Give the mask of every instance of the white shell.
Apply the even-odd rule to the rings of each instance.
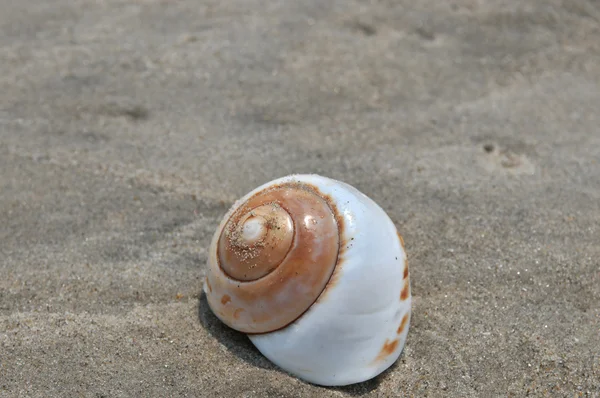
[[[265,357],[287,372],[310,383],[326,386],[341,386],[365,381],[377,376],[392,365],[399,357],[404,347],[409,329],[412,299],[405,252],[399,235],[392,221],[379,205],[355,188],[343,182],[316,175],[292,175],[274,180],[257,188],[240,199],[239,203],[255,193],[272,185],[296,181],[304,182],[317,187],[323,193],[330,196],[344,220],[342,236],[346,245],[340,267],[335,273],[335,281],[328,285],[317,301],[298,319],[284,328],[273,332],[248,335],[251,341]]]

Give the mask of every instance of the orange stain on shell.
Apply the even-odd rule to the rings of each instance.
[[[405,249],[405,244],[403,238],[399,232],[397,232],[397,236],[398,236],[400,242],[403,249],[404,251]]]
[[[409,318],[409,313],[405,314],[397,330],[397,334],[401,334],[404,330],[404,328],[405,328]]]
[[[397,339],[394,340],[390,342],[387,338],[381,350],[375,360],[375,362],[379,362],[386,359],[387,357],[395,352],[399,344],[399,340]]]
[[[404,286],[401,292],[400,299],[403,301],[407,299],[409,295],[410,289],[409,283],[405,281]]]
[[[327,298],[326,297],[328,292],[333,289],[340,279],[344,261],[343,259],[346,250],[351,243],[352,242],[342,235],[345,230],[344,222],[345,222],[341,212],[340,212],[335,204],[335,200],[329,195],[326,195],[319,191],[316,187],[312,187],[326,202],[330,208],[333,214],[338,227],[339,239],[337,258],[336,264],[332,274],[329,279],[325,287],[315,302],[319,302]]]
[[[407,279],[409,275],[408,265],[408,261],[405,257],[405,268],[404,270],[403,279]],[[405,245],[403,238],[399,232],[397,232],[397,235],[401,244],[403,251],[406,252]]]
[[[208,277],[206,277],[206,284],[209,290],[209,293],[212,293],[212,286],[210,284]]]
[[[231,301],[231,300],[230,296],[226,294],[222,297],[221,302],[224,306],[225,305]]]
[[[320,302],[326,299],[328,292],[336,286],[341,276],[341,267],[343,263],[343,258],[340,256],[338,256],[336,266],[331,276],[324,289],[319,296],[315,302]]]
[[[243,308],[238,308],[238,310],[237,308],[233,314],[234,319],[239,319],[240,315],[244,310]]]

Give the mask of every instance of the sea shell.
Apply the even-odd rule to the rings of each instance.
[[[263,355],[286,372],[313,384],[328,386],[341,386],[365,381],[377,376],[392,365],[401,354],[408,334],[411,311],[411,292],[408,265],[403,240],[389,216],[372,199],[346,183],[321,176],[302,174],[279,178],[257,187],[235,203],[222,220],[212,239],[208,259],[208,270],[204,288],[210,308],[220,320],[233,329],[244,332]]]

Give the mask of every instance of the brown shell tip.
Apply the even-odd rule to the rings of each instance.
[[[337,210],[332,200],[311,184],[288,183],[271,186],[252,195],[234,209],[219,234],[216,244],[216,260],[213,265],[216,276],[211,280],[215,298],[212,302],[224,312],[228,325],[241,332],[262,333],[277,330],[288,325],[300,316],[316,301],[326,295],[327,290],[337,283],[343,254],[342,235],[344,219]],[[307,292],[299,296],[291,293],[297,291]],[[250,328],[249,319],[253,323]]]
[[[270,202],[256,207],[244,206],[240,207],[229,220],[221,235],[218,254],[221,267],[232,280],[249,281],[260,279],[274,270],[283,260],[291,248],[294,235],[294,224],[290,214],[276,202]]]

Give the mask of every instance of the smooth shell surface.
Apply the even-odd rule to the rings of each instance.
[[[315,186],[297,181],[283,181],[257,189],[244,197],[234,205],[215,234],[210,250],[209,261],[210,271],[207,279],[209,304],[218,317],[231,328],[248,333],[264,333],[285,327],[306,311],[322,292],[330,279],[337,263],[340,246],[340,232],[335,211],[326,197],[322,196]]]
[[[263,355],[289,373],[311,383],[328,386],[352,384],[368,380],[380,374],[398,359],[405,344],[410,324],[411,304],[410,278],[402,239],[388,215],[375,202],[353,187],[345,183],[316,175],[292,175],[272,181],[249,193],[246,198],[269,187],[289,183],[301,183],[313,186],[334,206],[340,228],[338,257],[336,266],[324,289],[310,308],[288,325],[272,332],[248,335],[250,339]],[[210,288],[206,283],[205,288],[208,298]]]

